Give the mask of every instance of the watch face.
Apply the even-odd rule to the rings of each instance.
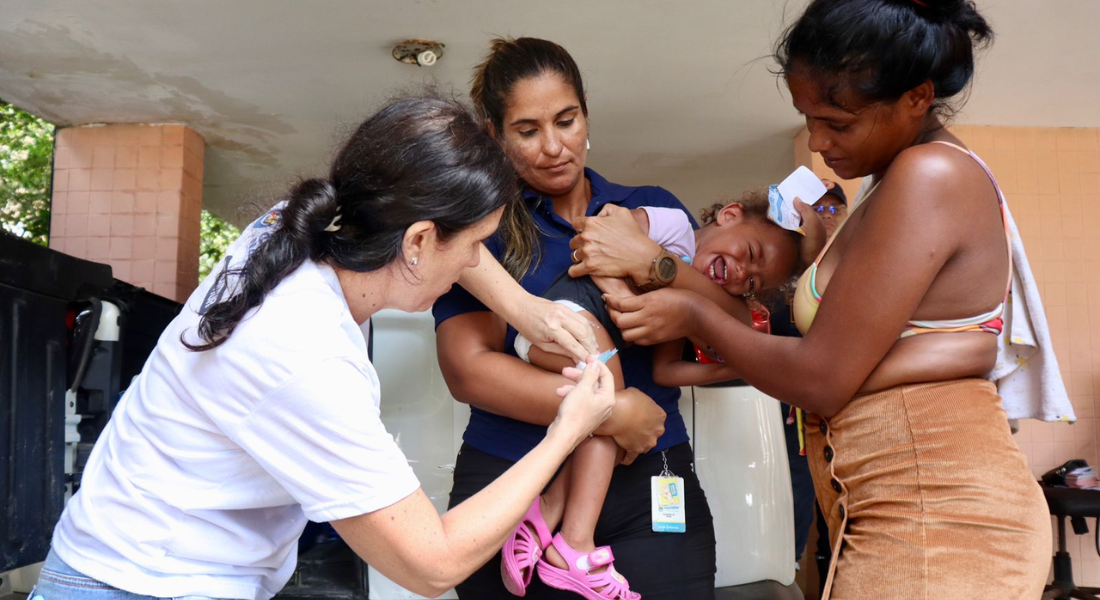
[[[674,258],[666,256],[660,259],[657,264],[657,272],[658,278],[664,281],[669,282],[675,278],[677,266]]]

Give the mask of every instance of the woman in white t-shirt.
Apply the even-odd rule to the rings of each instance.
[[[307,520],[330,522],[357,554],[389,578],[418,593],[436,596],[463,579],[494,555],[566,456],[608,416],[614,402],[610,374],[602,364],[589,359],[589,369],[567,373],[578,384],[562,388],[559,415],[543,442],[489,487],[440,517],[420,488],[406,460],[379,420],[379,385],[360,326],[378,309],[425,310],[459,279],[505,310],[527,303],[521,312],[536,339],[584,350],[564,332],[575,325],[570,316],[518,297],[516,284],[496,264],[480,263],[481,241],[494,232],[505,204],[518,197],[512,166],[472,114],[452,100],[423,95],[394,101],[363,123],[337,154],[328,178],[303,181],[281,203],[250,225],[165,331],[140,374],[126,392],[91,455],[80,490],[69,502],[56,528],[51,551],[32,599],[93,598],[108,600],[191,596],[267,600],[282,588],[296,566],[296,542]]]

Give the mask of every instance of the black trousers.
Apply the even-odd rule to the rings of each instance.
[[[652,531],[651,512],[651,477],[660,474],[663,466],[660,452],[638,457],[631,466],[616,466],[595,533],[596,546],[610,545],[615,556],[615,568],[629,580],[632,590],[642,594],[644,600],[678,599],[709,600],[714,598],[716,564],[713,522],[705,494],[693,469],[691,448],[685,442],[666,451],[669,469],[684,479],[687,532],[683,533],[656,533]],[[512,465],[510,461],[490,455],[464,444],[457,459],[450,501],[451,508],[484,488]],[[500,569],[500,552],[457,588],[458,596],[464,600],[514,599],[503,586]],[[535,599],[576,600],[577,595],[548,587],[535,575],[525,597]]]

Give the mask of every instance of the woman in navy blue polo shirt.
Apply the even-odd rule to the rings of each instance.
[[[524,185],[523,201],[507,212],[497,235],[489,240],[488,247],[529,292],[539,295],[572,264],[569,241],[577,233],[571,224],[599,212],[607,203],[629,208],[656,206],[686,209],[669,191],[656,187],[630,187],[613,184],[585,166],[588,131],[586,99],[578,67],[564,48],[543,39],[494,40],[489,56],[477,69],[471,95],[514,165]],[[596,531],[597,543],[614,547],[617,570],[629,574],[632,589],[648,600],[660,598],[714,598],[715,541],[711,512],[692,468],[692,454],[684,421],[678,410],[680,389],[659,387],[652,381],[650,348],[635,345],[620,352],[626,390],[617,393],[614,413],[596,433],[612,437],[628,454],[625,463],[616,468]],[[457,287],[434,305],[441,369],[455,398],[471,406],[471,416],[456,466],[450,502],[453,506],[484,488],[541,440],[559,402],[554,390],[567,380],[517,359],[512,348],[516,332],[465,291]],[[654,533],[651,521],[651,478],[661,473],[666,467],[685,481],[686,533]],[[457,588],[461,598],[495,598],[505,596],[498,559],[492,560]],[[536,579],[526,591],[533,598],[576,598],[572,594],[549,588]],[[547,510],[542,514],[551,530],[555,529],[563,516]]]

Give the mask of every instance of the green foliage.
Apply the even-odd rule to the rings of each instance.
[[[46,246],[49,231],[51,166],[53,150],[54,126],[46,121],[6,103],[0,102],[0,229]]]
[[[199,280],[203,280],[207,276],[224,254],[228,247],[240,234],[240,230],[231,224],[203,209],[201,214],[200,237]]]

